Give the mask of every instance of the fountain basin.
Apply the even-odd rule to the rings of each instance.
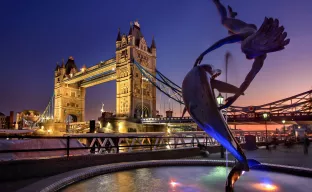
[[[225,161],[221,160],[168,160],[146,161],[114,164],[91,167],[73,171],[62,178],[58,176],[56,182],[51,183],[41,187],[41,191],[67,191],[140,191],[220,191],[224,191],[225,180],[230,169],[226,172]],[[235,191],[263,191],[312,191],[312,186],[309,186],[312,176],[312,169],[302,168],[297,167],[268,164],[262,164],[245,173],[235,184]],[[21,191],[26,191],[39,186],[35,184]],[[229,165],[231,166],[235,163],[230,160]]]

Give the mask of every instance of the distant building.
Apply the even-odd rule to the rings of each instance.
[[[40,116],[40,115],[39,111],[35,110],[25,110],[21,112],[18,112],[16,115],[16,128],[18,128],[20,129],[24,127],[28,127],[30,126],[35,122],[37,122]],[[29,123],[25,123],[26,120]],[[13,122],[13,119],[12,120]]]
[[[101,117],[98,118],[98,119],[101,123],[101,128],[104,127],[106,127],[113,117],[114,117],[113,112],[103,111]]]
[[[5,128],[6,120],[6,115],[0,112],[0,129],[1,129]]]
[[[13,123],[14,113],[13,111],[10,111],[10,114],[11,115],[7,116],[4,114],[0,112],[0,129],[10,129],[14,127]]]

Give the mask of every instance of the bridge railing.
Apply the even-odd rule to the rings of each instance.
[[[289,121],[312,121],[312,112],[293,112],[289,113],[268,113],[269,115],[267,121],[271,121],[282,122],[282,120]],[[243,113],[235,115],[228,114],[227,116],[228,122],[243,122],[247,121],[264,122],[263,115],[263,113],[256,113],[252,112],[254,113]],[[190,117],[170,117],[172,118],[167,117],[163,117],[161,118],[143,118],[142,117],[141,122],[145,124],[154,123],[171,123],[169,122],[176,123],[190,123],[194,120]]]
[[[161,118],[142,118],[141,121],[143,123],[151,123],[160,122],[158,123],[167,122],[173,121],[175,122],[179,121],[184,122],[188,122],[193,121],[191,117],[163,117]]]
[[[219,143],[214,139],[203,132],[178,132],[168,136],[164,133],[142,134],[128,134],[124,136],[121,134],[107,134],[103,133],[97,134],[69,135],[61,137],[49,136],[0,136],[0,139],[13,140],[18,141],[14,147],[4,148],[0,149],[0,157],[11,155],[16,156],[16,159],[25,159],[55,157],[66,157],[79,155],[96,154],[121,153],[126,153],[138,151],[147,151],[168,150],[182,148],[198,147],[200,145],[209,147],[219,146]],[[255,133],[257,143],[263,145],[266,139],[264,135]],[[245,133],[234,134],[240,144],[245,144]],[[53,145],[53,142],[49,142],[49,140],[60,141],[64,145]],[[40,143],[50,144],[49,145],[38,145],[38,140],[44,140]],[[36,144],[30,145],[26,144],[32,141]],[[272,135],[268,135],[270,141]],[[278,137],[278,139],[285,139],[282,137]],[[15,160],[13,158],[9,160]]]

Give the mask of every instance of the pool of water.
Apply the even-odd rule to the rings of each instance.
[[[187,166],[175,166],[171,167],[166,167],[144,168],[118,172],[103,175],[88,179],[69,186],[61,190],[63,192],[85,191],[92,192],[100,192],[104,191],[111,192],[224,192],[224,187],[227,175],[230,170],[223,167]],[[244,173],[235,185],[235,191],[240,192],[276,191],[281,192],[303,192],[312,191],[311,178],[301,177],[278,173],[253,170],[249,172]]]

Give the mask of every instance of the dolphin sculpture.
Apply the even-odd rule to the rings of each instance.
[[[221,70],[214,70],[211,65],[203,64],[192,68],[185,77],[182,84],[182,95],[185,106],[184,114],[186,109],[198,126],[215,139],[233,155],[239,162],[232,170],[229,174],[226,186],[226,191],[233,191],[234,184],[238,179],[241,174],[245,171],[249,171],[250,165],[251,163],[255,165],[260,163],[254,160],[248,160],[239,144],[229,129],[223,115],[219,109],[214,92],[216,88],[219,92],[236,93],[240,89],[232,85],[215,79],[221,74]]]

